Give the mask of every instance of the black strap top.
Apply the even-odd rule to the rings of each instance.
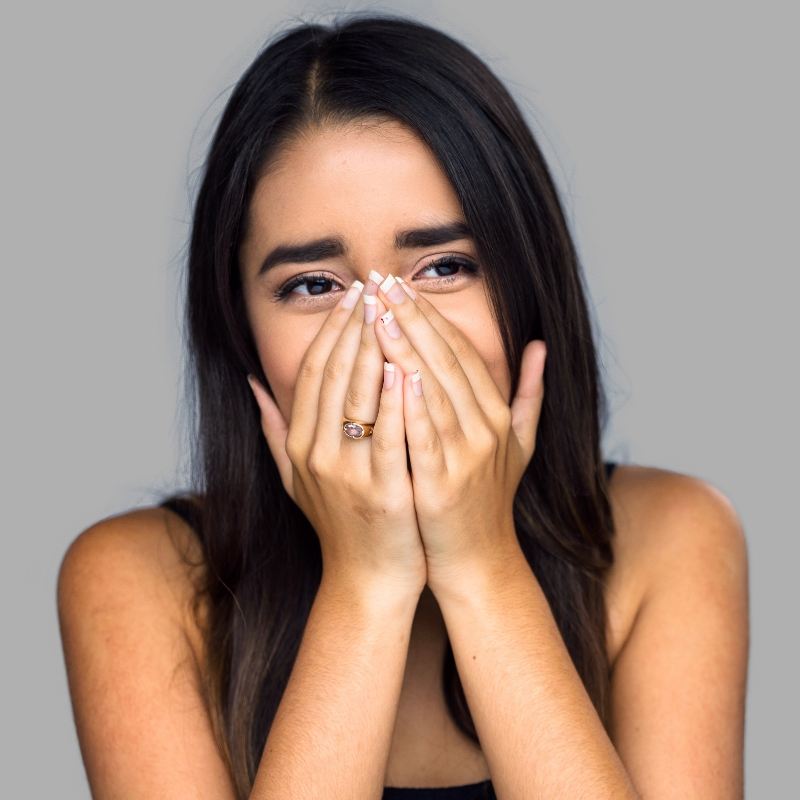
[[[383,800],[497,800],[491,780],[487,780],[470,784],[447,787],[384,787]],[[160,505],[170,508],[192,524],[191,511],[180,501],[167,500]],[[607,480],[611,478],[616,462],[604,462]]]
[[[496,800],[496,795],[490,779],[485,781],[452,787],[424,788],[384,787],[383,800]]]

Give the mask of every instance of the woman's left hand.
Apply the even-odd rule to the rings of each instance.
[[[543,398],[543,375],[546,347],[542,340],[529,341],[523,353],[518,390],[509,408],[481,357],[469,340],[421,295],[396,283],[391,287],[383,283],[380,295],[389,312],[375,321],[376,332],[387,361],[399,364],[405,376],[404,395],[404,417],[416,514],[426,554],[429,585],[433,591],[459,581],[465,570],[503,564],[504,558],[520,553],[513,518],[513,502],[520,479],[534,452],[537,427]],[[395,319],[387,323],[383,321],[390,312]]]

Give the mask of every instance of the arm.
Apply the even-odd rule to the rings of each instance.
[[[381,797],[418,594],[392,594],[382,591],[369,592],[359,587],[323,579],[311,611],[291,675],[266,742],[251,800],[332,798],[364,800]]]
[[[507,555],[502,564],[464,577],[461,590],[455,591],[434,590],[442,612],[467,700],[499,800],[526,800],[530,798],[595,798],[602,800],[634,800],[638,798],[623,765],[607,735],[575,668],[539,584],[520,551]]]
[[[194,653],[187,639],[183,610],[191,603],[191,582],[166,530],[163,512],[143,509],[95,523],[73,541],[62,561],[57,584],[58,614],[69,689],[80,749],[92,798],[102,800],[124,797],[128,800],[234,800],[235,792],[228,769],[217,748],[211,723],[204,705]]]
[[[639,798],[740,798],[743,794],[744,709],[748,643],[748,583],[745,539],[737,517],[728,500],[714,488],[697,480],[672,476],[649,497],[650,515],[638,534],[648,539],[643,559],[654,567],[634,626],[614,664],[611,689],[613,743],[605,731],[571,661],[545,597],[521,551],[489,570],[473,573],[460,590],[437,593],[466,695],[501,800],[546,797]]]
[[[58,582],[58,610],[69,685],[80,747],[93,798],[234,800],[236,789],[217,746],[201,692],[194,652],[188,643],[183,610],[191,606],[191,586],[178,553],[166,535],[161,511],[141,510],[97,523],[77,537],[63,559]],[[298,655],[259,764],[251,800],[321,798],[380,798],[418,594],[374,591],[324,579],[312,607]]]

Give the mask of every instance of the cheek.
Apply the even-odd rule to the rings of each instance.
[[[506,402],[510,404],[510,376],[499,330],[486,302],[448,311],[440,310],[469,340],[486,365],[489,372]]]
[[[254,337],[260,361],[267,379],[273,391],[279,408],[285,420],[290,421],[295,385],[300,364],[318,329],[314,327],[309,318],[294,320],[284,318],[279,320],[255,322]]]
[[[510,376],[500,336],[492,320],[490,320],[491,328],[485,328],[470,338],[474,346],[484,360],[488,370],[506,403],[510,405]],[[491,330],[491,337],[486,334],[486,330]]]

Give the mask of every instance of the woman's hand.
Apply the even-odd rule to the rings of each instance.
[[[373,322],[364,322],[364,301],[358,281],[330,313],[301,361],[295,386],[291,420],[288,426],[273,399],[253,376],[248,378],[261,411],[262,430],[279,469],[285,490],[309,519],[318,535],[323,558],[323,579],[383,590],[421,592],[426,582],[426,562],[415,515],[411,482],[406,457],[402,394],[404,374],[395,364],[395,373],[384,369],[384,359],[376,338]],[[342,432],[342,417],[375,422],[373,436],[351,440]],[[364,291],[376,300],[377,284],[371,280]],[[372,308],[383,311],[381,304],[373,302]]]
[[[381,295],[390,311],[376,322],[378,340],[387,360],[398,363],[406,375],[404,390],[405,433],[409,450],[414,501],[427,559],[428,583],[432,590],[458,580],[464,569],[483,566],[488,562],[502,563],[503,558],[519,549],[513,520],[513,502],[520,479],[534,452],[536,433],[543,396],[543,369],[547,349],[543,340],[530,341],[523,352],[519,389],[509,408],[483,361],[468,339],[424,298],[409,287],[388,279],[381,284]]]

